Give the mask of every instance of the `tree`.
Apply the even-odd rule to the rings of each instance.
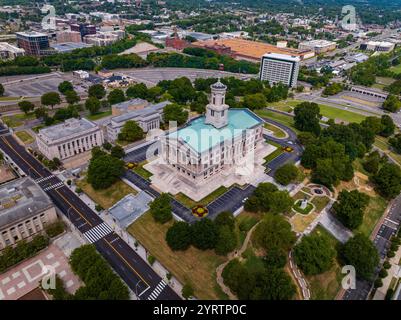
[[[384,109],[391,112],[397,112],[401,107],[401,101],[394,95],[389,95],[383,104],[383,109]]]
[[[391,137],[389,140],[389,142],[393,149],[399,154],[401,154],[401,134],[397,134],[395,137]]]
[[[125,152],[123,148],[121,146],[117,145],[115,146],[113,146],[110,151],[111,156],[112,156],[119,159],[123,158],[125,156]]]
[[[166,193],[162,193],[159,197],[154,200],[150,205],[150,210],[151,214],[156,222],[163,224],[171,220],[172,218],[172,210],[170,202],[171,201],[170,196]]]
[[[323,95],[330,96],[335,95],[343,91],[344,88],[342,84],[334,82],[334,83],[331,84],[327,86],[326,87],[323,91]]]
[[[65,93],[65,97],[68,104],[72,105],[79,102],[80,101],[80,97],[77,93],[76,91],[72,90],[73,91],[68,91]]]
[[[187,121],[188,117],[188,111],[184,110],[184,109],[181,105],[175,104],[170,104],[166,106],[165,107],[163,111],[163,119],[165,123],[169,123],[171,121],[176,121],[178,125],[182,125]]]
[[[124,172],[124,162],[116,158],[106,154],[104,154],[91,159],[88,170],[88,174],[87,179],[92,186],[95,190],[104,189],[108,188],[115,183]]]
[[[191,229],[189,224],[185,222],[181,221],[179,222],[175,222],[168,230],[166,234],[166,241],[170,248],[175,251],[180,250],[187,250],[191,244]]]
[[[256,282],[256,286],[250,296],[250,299],[255,300],[291,300],[294,296],[296,292],[296,288],[291,278],[284,270],[276,268],[269,268],[268,270],[259,276]]]
[[[218,237],[215,248],[216,253],[219,255],[226,255],[230,252],[231,252],[236,248],[238,241],[235,231],[231,229],[229,225],[224,225],[219,228]]]
[[[0,85],[0,96],[3,96],[5,91],[4,87],[1,83]]]
[[[388,137],[394,134],[396,126],[395,125],[391,117],[387,115],[383,115],[381,118],[382,130],[379,134],[384,137]]]
[[[255,242],[258,246],[262,247],[268,251],[271,248],[278,248],[287,252],[288,252],[296,240],[296,235],[291,229],[290,223],[281,216],[277,215],[266,215],[256,228],[254,232],[254,236]]]
[[[353,230],[357,228],[362,224],[363,220],[364,212],[369,203],[369,196],[356,190],[350,191],[342,190],[336,202],[333,206],[333,209],[338,219],[347,227]]]
[[[261,93],[255,93],[257,94],[247,95],[244,97],[244,101],[243,103],[244,107],[248,108],[252,110],[261,109],[265,108],[267,103],[266,97]]]
[[[38,119],[46,117],[48,113],[47,109],[43,107],[38,107],[40,108],[36,108],[34,112],[35,113],[35,117]]]
[[[108,102],[112,105],[120,103],[124,101],[125,101],[125,97],[124,92],[120,89],[113,89],[109,94],[107,98]]]
[[[266,250],[266,254],[263,260],[264,260],[266,266],[272,268],[284,268],[287,262],[287,252],[281,248],[280,247],[272,246],[272,248],[271,246],[267,252]]]
[[[379,263],[379,255],[377,250],[373,243],[367,237],[362,234],[358,234],[353,237],[347,242],[345,244],[341,250],[341,256],[345,264],[351,265],[355,267],[358,276],[362,278],[367,280],[371,280],[377,267]]]
[[[291,183],[296,181],[300,173],[298,168],[292,163],[289,163],[284,165],[277,169],[274,176],[275,180],[279,183],[283,185],[287,185]]]
[[[90,114],[94,115],[94,114],[98,113],[101,107],[101,103],[100,102],[96,97],[90,96],[90,98],[89,96],[85,102],[85,107],[88,111],[89,109]]]
[[[182,289],[182,291],[181,293],[184,298],[187,299],[191,298],[194,294],[194,292],[193,288],[189,283],[185,283]]]
[[[300,243],[296,245],[293,251],[294,261],[306,275],[314,275],[322,273],[329,270],[333,264],[333,260],[336,255],[336,252],[332,246],[327,235],[311,234],[303,237]]]
[[[385,163],[380,170],[376,174],[371,177],[371,179],[376,186],[377,191],[384,197],[389,200],[394,198],[400,193],[401,189],[401,169],[397,165],[390,163]]]
[[[214,222],[218,228],[225,226],[228,226],[230,230],[234,230],[235,228],[235,219],[232,213],[227,211],[223,212],[222,212],[215,218]]]
[[[363,163],[363,168],[368,172],[372,174],[376,174],[378,171],[382,162],[382,158],[379,152],[377,151],[372,151],[367,157],[366,155],[366,159]]]
[[[74,91],[74,89],[72,83],[68,81],[62,81],[58,86],[58,90],[60,93],[65,95],[66,93],[70,91]]]
[[[301,131],[309,132],[313,133],[317,136],[320,134],[321,128],[319,123],[321,118],[319,104],[307,102],[303,102],[295,107],[294,112],[295,116],[294,117],[294,124],[297,129]]]
[[[195,222],[191,227],[192,237],[192,242],[195,247],[201,250],[211,249],[215,248],[217,243],[218,237],[218,229],[216,225],[209,219],[205,218],[205,219]]]
[[[127,97],[132,98],[136,98],[147,99],[148,97],[148,90],[145,84],[141,83],[139,83],[137,84],[129,87],[126,91],[126,93]]]
[[[143,138],[144,133],[142,129],[135,121],[130,120],[125,123],[118,136],[118,139],[122,141],[134,142]]]
[[[32,102],[24,100],[18,103],[20,110],[26,114],[27,114],[31,111],[34,110],[35,105]]]
[[[61,99],[59,94],[56,92],[49,92],[47,93],[46,93],[41,96],[41,104],[47,106],[51,106],[52,110],[54,106],[61,103]]]
[[[287,191],[279,191],[277,187],[270,183],[261,183],[254,191],[252,195],[248,199],[245,203],[245,210],[253,212],[269,212],[274,214],[286,212],[290,209],[293,204],[293,199],[289,195]]]
[[[90,97],[94,97],[100,100],[101,99],[106,96],[106,91],[102,84],[95,84],[88,88],[88,94]]]

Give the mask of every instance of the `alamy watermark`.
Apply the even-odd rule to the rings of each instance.
[[[342,13],[344,16],[341,21],[341,26],[344,30],[353,31],[357,29],[358,28],[356,14],[356,10],[354,6],[350,5],[347,5],[342,7]]]
[[[56,11],[54,6],[52,5],[46,4],[41,8],[41,12],[44,13],[50,12],[45,16],[44,16],[41,23],[42,29],[47,30],[55,30],[56,28]]]

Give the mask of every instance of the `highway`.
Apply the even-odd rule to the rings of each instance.
[[[38,184],[48,195],[59,209],[65,215],[88,242],[94,244],[99,253],[103,256],[137,296],[140,300],[179,300],[180,298],[148,264],[91,209],[73,192],[60,180],[48,170],[37,160],[20,145],[16,141],[0,123],[0,148],[15,164]]]

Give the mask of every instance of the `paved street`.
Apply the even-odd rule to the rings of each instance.
[[[0,138],[0,147],[5,154],[15,163],[29,176],[36,181],[49,196],[58,207],[81,233],[91,242],[93,242],[98,251],[105,258],[131,289],[135,293],[142,299],[148,299],[162,280],[144,260],[115,233],[108,229],[103,220],[93,211],[76,195],[56,177],[51,174],[45,167],[34,158],[9,135],[2,135]],[[165,286],[162,290],[158,290],[157,299],[179,299],[179,297],[169,286]],[[154,299],[155,294],[151,295]]]

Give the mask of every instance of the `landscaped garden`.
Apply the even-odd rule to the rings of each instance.
[[[26,131],[18,131],[14,134],[25,144],[30,144],[34,142],[35,141],[33,137]]]
[[[197,298],[202,299],[225,299],[227,298],[216,282],[215,271],[218,265],[222,264],[227,258],[218,255],[212,250],[201,250],[197,249],[192,246],[184,251],[172,251],[165,240],[167,230],[172,226],[173,221],[163,224],[156,223],[150,213],[146,213],[132,224],[127,231],[132,234],[149,252],[153,256],[165,267],[182,283],[190,283],[193,287]]]
[[[295,202],[293,208],[294,210],[301,214],[306,215],[310,213],[314,207],[312,203],[307,202],[305,207],[302,206],[304,200],[300,199]]]
[[[197,202],[193,200],[184,194],[182,193],[178,193],[177,195],[173,196],[174,198],[185,206],[192,209],[193,208],[199,205],[202,206],[206,206],[213,201],[228,191],[227,187],[222,186],[217,189],[208,195],[204,198]]]
[[[95,190],[88,181],[84,178],[75,182],[78,188],[82,189],[82,191],[88,195],[95,203],[99,204],[102,208],[107,209],[111,207],[120,200],[129,194],[137,194],[137,191],[129,186],[121,180],[118,181],[108,188],[100,190]]]

